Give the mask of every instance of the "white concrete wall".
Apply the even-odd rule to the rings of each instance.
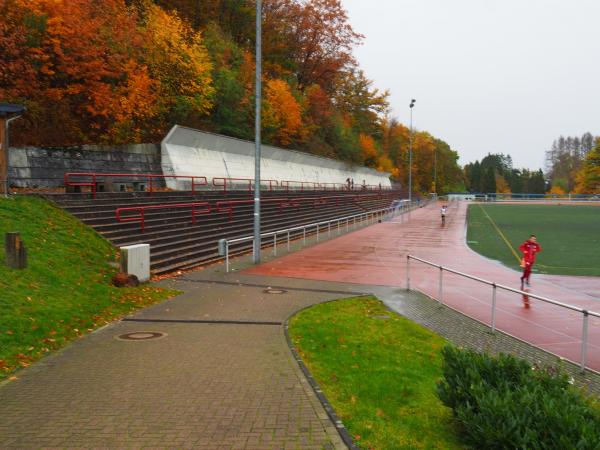
[[[207,176],[209,183],[213,177],[239,178],[254,178],[254,143],[224,136],[199,131],[175,125],[161,143],[162,165],[163,173],[170,175],[194,175]],[[305,153],[263,145],[261,152],[261,179],[286,180],[325,183],[346,183],[346,178],[353,178],[356,189],[364,182],[368,185],[380,185],[384,187],[390,187],[389,173],[381,172],[369,168],[352,166],[342,162]],[[175,180],[167,180],[167,186],[172,189],[183,188],[182,183],[176,184]]]

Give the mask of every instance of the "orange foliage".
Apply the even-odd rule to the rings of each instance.
[[[359,136],[359,142],[362,154],[364,161],[367,166],[374,167],[377,163],[378,153],[374,139],[370,136],[362,133]]]
[[[144,139],[155,139],[163,135],[167,126],[163,119],[177,103],[177,107],[200,114],[206,114],[211,106],[212,89],[208,56],[198,33],[194,33],[175,16],[171,16],[149,3],[142,22],[135,9],[128,8],[123,0],[105,0],[101,2],[84,0],[0,0],[0,11],[5,12],[0,29],[0,47],[8,49],[7,56],[0,56],[0,99],[25,103],[30,113],[15,127],[15,143],[55,145],[109,142],[139,142]]]
[[[263,126],[267,134],[271,134],[275,143],[284,146],[290,145],[293,141],[302,141],[305,137],[306,133],[303,127],[302,112],[300,105],[291,92],[289,85],[284,80],[267,80],[265,90],[265,97],[263,105]]]
[[[381,172],[387,172],[391,174],[391,175],[395,177],[399,174],[399,170],[393,166],[393,164],[389,157],[385,155],[378,156],[376,169]]]
[[[566,194],[566,192],[559,186],[552,186],[552,187],[548,193],[548,194],[552,194],[561,196]]]

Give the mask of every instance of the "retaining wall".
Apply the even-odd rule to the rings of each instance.
[[[215,177],[234,178],[254,178],[254,161],[255,143],[183,127],[175,125],[161,143],[162,165],[164,174],[179,175],[204,175],[210,180]],[[333,183],[345,184],[348,178],[354,179],[355,188],[363,184],[390,187],[390,174],[363,167],[352,166],[343,162],[296,151],[264,145],[261,148],[261,180],[286,180],[304,182]],[[173,189],[181,188],[182,182],[167,179],[167,186]]]
[[[35,147],[9,148],[9,178],[11,187],[30,188],[54,188],[63,186],[65,172],[127,173],[145,173],[189,176],[193,175],[206,176],[209,182],[215,177],[234,178],[254,178],[254,143],[224,136],[199,131],[175,125],[161,144],[143,144],[123,146],[106,146],[92,145],[44,148]],[[262,145],[261,179],[284,180],[303,182],[346,184],[348,178],[353,179],[356,189],[362,184],[375,186],[390,187],[389,174],[363,167],[354,166],[335,160],[301,152]],[[167,178],[167,187],[174,189],[188,189],[190,187]]]
[[[11,186],[29,188],[50,188],[59,187],[64,184],[64,172],[141,173],[149,173],[162,174],[159,144],[139,144],[124,146],[103,146],[89,145],[72,147],[50,148],[27,147],[23,148],[9,148],[9,177]]]

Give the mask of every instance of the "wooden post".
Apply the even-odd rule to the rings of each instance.
[[[0,194],[4,194],[8,193],[8,188],[7,184],[8,176],[8,150],[6,128],[6,118],[0,116]]]
[[[22,240],[18,232],[10,232],[5,234],[5,245],[6,265],[14,269],[24,269],[27,265],[27,253],[24,242]]]

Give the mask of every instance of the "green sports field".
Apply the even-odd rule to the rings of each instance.
[[[482,255],[499,261],[516,270],[520,270],[518,257],[520,257],[519,246],[531,234],[536,234],[543,251],[538,254],[534,272],[551,274],[600,276],[600,206],[586,205],[557,205],[471,204],[468,211],[468,221],[467,244],[474,250]]]

